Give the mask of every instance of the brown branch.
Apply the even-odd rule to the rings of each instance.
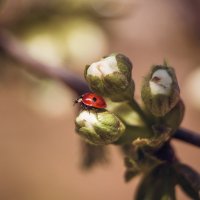
[[[0,31],[0,50],[7,54],[9,56],[16,61],[22,64],[26,67],[27,70],[31,71],[49,78],[55,79],[62,82],[67,86],[69,87],[79,95],[89,90],[88,86],[87,86],[86,82],[73,72],[67,69],[62,66],[53,66],[50,64],[44,64],[33,58],[27,53],[26,49],[22,44],[22,43],[9,33],[5,31],[1,30],[3,31]],[[191,131],[181,128],[179,129],[178,129],[174,135],[174,138],[194,145],[200,147],[200,134],[195,133]]]
[[[58,80],[62,82],[73,90],[79,95],[86,92],[86,91],[90,91],[86,83],[79,76],[67,69],[62,66],[54,66],[50,64],[45,64],[40,62],[32,57],[28,54],[26,49],[22,44],[22,43],[9,33],[5,31],[0,31],[0,49],[9,56],[16,61],[19,62],[24,65],[24,67],[28,70],[43,76]]]

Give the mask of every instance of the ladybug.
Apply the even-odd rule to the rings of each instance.
[[[89,92],[87,93],[86,93],[82,95],[73,102],[76,103],[80,103],[82,108],[85,109],[89,109],[87,110],[94,109],[102,109],[106,108],[106,103],[104,99],[100,96],[94,93]]]

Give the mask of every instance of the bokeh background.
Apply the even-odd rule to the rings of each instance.
[[[58,0],[0,0],[0,28],[8,30],[26,47],[31,56],[48,65],[56,67],[64,66],[83,77],[84,66],[98,60],[103,56],[115,52],[120,52],[128,56],[133,62],[133,76],[136,83],[136,92],[135,96],[140,102],[140,88],[143,77],[148,71],[152,64],[161,64],[165,58],[176,70],[181,90],[181,94],[186,106],[186,113],[182,126],[197,132],[200,132],[200,39],[200,0],[194,0]],[[125,185],[123,178],[124,167],[122,157],[116,147],[110,147],[109,155],[111,160],[109,165],[98,166],[90,171],[85,171],[80,169],[81,152],[80,141],[74,130],[74,121],[77,110],[73,105],[73,101],[76,97],[75,92],[60,83],[52,80],[42,78],[24,70],[20,65],[0,52],[0,195],[0,199],[5,200],[91,200],[113,199],[118,200],[124,199],[131,200],[139,182],[139,177]],[[200,172],[200,164],[199,149],[191,145],[174,140],[173,144],[178,156],[183,162],[188,164]],[[178,189],[178,200],[185,200],[190,199]]]

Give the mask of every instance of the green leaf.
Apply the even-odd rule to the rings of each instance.
[[[128,146],[126,146],[125,152],[127,156],[126,158],[125,156],[124,162],[127,169],[126,170],[124,176],[126,182],[128,182],[137,175],[142,172],[147,172],[151,170],[155,167],[159,165],[163,162],[150,154],[146,152],[141,149],[135,149],[134,151],[134,147],[130,145]]]
[[[124,175],[125,182],[129,182],[133,178],[138,175],[141,171],[139,167],[135,161],[131,158],[129,157],[125,157],[124,161],[125,165],[127,168]]]
[[[83,169],[90,170],[90,169],[98,164],[103,164],[108,162],[107,149],[105,146],[98,146],[87,143],[85,141],[81,141],[82,152],[81,159],[81,168]]]
[[[129,157],[125,157],[124,162],[126,167],[130,169],[132,169],[136,171],[140,170],[139,169],[138,165],[137,164],[133,158]]]
[[[137,154],[135,160],[135,161],[141,169],[145,172],[151,170],[157,166],[158,166],[162,163],[163,163],[162,161],[158,159],[154,156],[149,153],[146,152],[141,149],[138,149]]]
[[[130,181],[141,172],[139,171],[135,171],[131,169],[127,169],[125,172],[124,176],[125,182],[129,182]]]
[[[174,166],[177,174],[177,179],[178,183],[181,187],[185,193],[193,199],[196,200],[200,200],[200,174],[187,165],[179,163]]]
[[[175,174],[170,164],[162,164],[152,169],[149,173],[145,174],[139,186],[136,196],[135,200],[176,200],[175,193],[175,183],[176,185],[175,178]]]

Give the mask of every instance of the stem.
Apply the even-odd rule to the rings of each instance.
[[[145,123],[145,124],[149,124],[149,121],[147,117],[137,102],[133,99],[132,99],[129,104],[134,110],[138,113]]]
[[[173,136],[173,138],[189,143],[194,145],[198,147],[200,147],[200,134],[193,132],[189,130],[183,129],[185,128],[179,128],[175,133]],[[153,134],[152,128],[151,127],[151,123],[148,118],[143,111],[137,102],[133,99],[129,104],[140,116],[145,123],[147,128],[149,129],[147,130]]]
[[[135,99],[132,99],[129,103],[129,104],[139,115],[144,122],[146,126],[148,129],[148,131],[152,134],[153,134],[152,127],[152,125],[148,118],[137,102],[136,103]]]

